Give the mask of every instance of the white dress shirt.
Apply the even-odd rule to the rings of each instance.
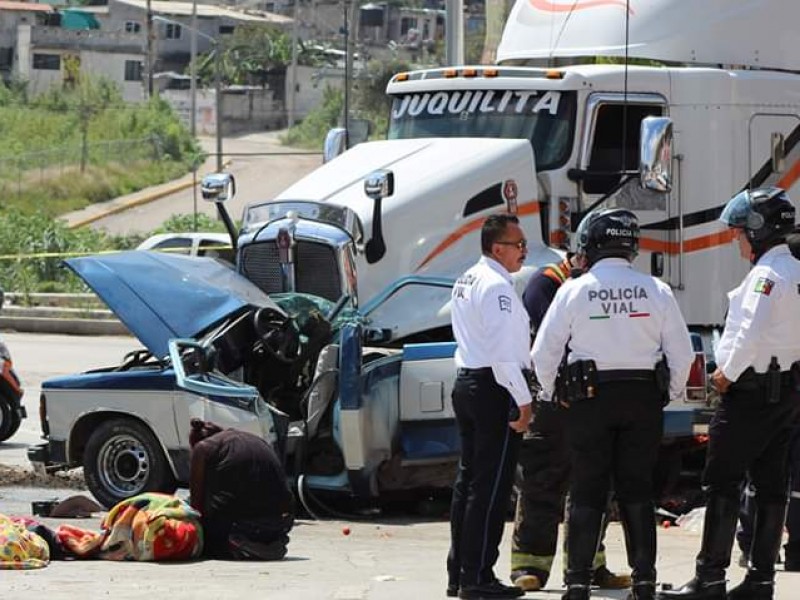
[[[724,331],[716,350],[716,361],[726,378],[731,381],[736,381],[744,370],[752,366],[757,373],[765,373],[773,356],[777,358],[782,370],[789,370],[791,364],[800,359],[800,262],[792,256],[786,243],[768,249],[747,275],[740,286],[728,293],[729,308]]]
[[[451,299],[451,315],[453,331],[457,346],[455,361],[457,367],[474,369],[490,367],[497,383],[506,388],[520,407],[532,402],[529,388],[521,369],[530,369],[529,347],[530,335],[529,317],[513,286],[511,275],[501,264],[489,257],[482,256],[480,260],[457,280],[454,286]]]
[[[671,291],[665,283],[635,270],[627,260],[620,258],[607,258],[596,262],[586,274],[566,282],[560,287],[543,321],[535,340],[531,355],[538,379],[542,387],[543,400],[551,400],[557,371],[568,343],[569,347],[568,364],[583,360],[594,360],[598,370],[650,370],[666,355],[670,371],[670,399],[682,397],[694,354],[687,326]]]

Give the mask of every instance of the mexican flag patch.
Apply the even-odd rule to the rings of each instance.
[[[774,286],[774,282],[766,277],[762,277],[757,279],[755,284],[754,291],[768,296],[771,292]]]

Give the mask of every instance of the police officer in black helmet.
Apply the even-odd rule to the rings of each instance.
[[[683,394],[693,352],[687,328],[670,288],[659,280],[634,270],[631,263],[638,250],[639,230],[636,215],[625,209],[607,209],[587,214],[578,228],[578,251],[586,255],[590,268],[585,274],[562,285],[546,315],[533,346],[532,361],[542,388],[541,401],[549,401],[553,396],[556,374],[566,345],[570,346],[563,375],[569,400],[567,431],[572,463],[571,502],[567,516],[569,529],[567,544],[568,563],[565,600],[585,600],[589,598],[593,563],[610,488],[616,491],[633,580],[631,599],[652,600],[655,596],[656,541],[653,472],[662,435],[664,403]],[[670,373],[664,377],[663,358],[668,362]]]
[[[740,286],[728,294],[729,307],[723,334],[716,350],[717,369],[712,375],[712,383],[723,396],[710,425],[710,439],[703,479],[708,495],[701,549],[696,557],[696,576],[680,589],[662,591],[659,598],[693,600],[713,599],[764,600],[774,597],[774,565],[781,541],[787,501],[788,475],[788,451],[791,433],[800,412],[800,272],[800,262],[792,256],[786,239],[794,227],[795,210],[782,188],[765,188],[738,193],[724,208],[720,220],[734,230],[740,252],[753,266]],[[739,488],[747,472],[755,493],[755,521],[747,575],[740,585],[726,593],[725,573],[730,561],[739,505]]]

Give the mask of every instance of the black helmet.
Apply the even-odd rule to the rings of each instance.
[[[785,241],[787,235],[793,231],[795,224],[795,209],[783,189],[775,187],[766,187],[753,190],[745,190],[733,197],[726,205],[719,219],[730,227],[743,229],[756,254],[761,254],[767,249],[777,244]]]
[[[610,208],[589,213],[581,221],[576,232],[577,242],[577,252],[585,255],[590,265],[603,258],[612,257],[619,257],[632,261],[638,253],[640,233],[637,216],[629,210],[618,208]]]

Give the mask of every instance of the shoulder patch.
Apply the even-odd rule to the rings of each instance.
[[[775,284],[775,282],[765,277],[761,277],[756,280],[754,288],[755,292],[769,296]]]
[[[499,295],[498,298],[500,311],[512,313],[512,302],[510,297],[505,295]]]

